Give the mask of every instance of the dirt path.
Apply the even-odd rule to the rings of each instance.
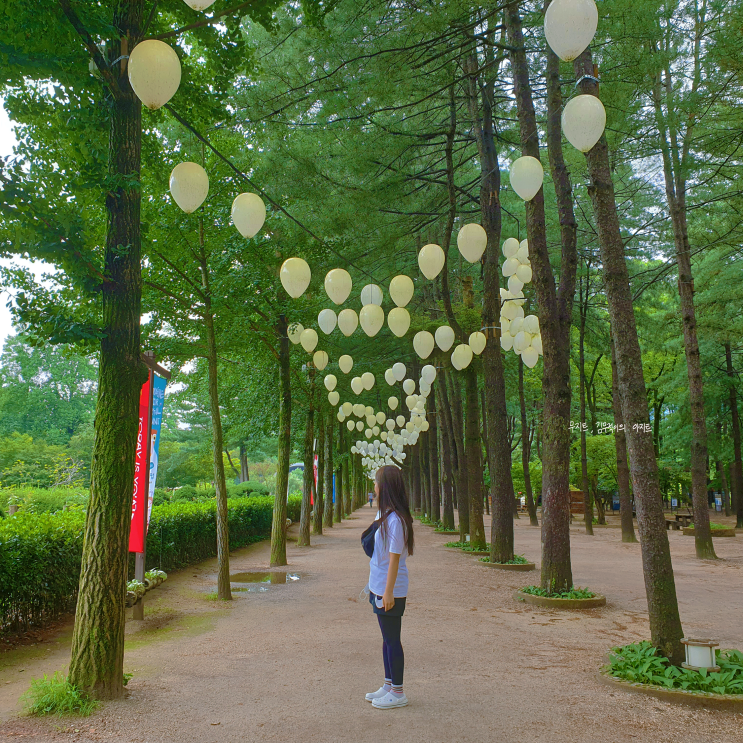
[[[743,714],[689,709],[614,690],[597,681],[596,670],[610,646],[649,637],[638,545],[622,545],[618,529],[598,529],[593,539],[573,528],[572,547],[575,583],[605,592],[610,602],[604,609],[570,613],[526,607],[512,600],[512,590],[537,580],[535,573],[508,573],[479,566],[475,558],[442,547],[447,538],[422,525],[416,528],[417,553],[410,560],[411,592],[403,626],[406,666],[405,686],[411,705],[403,710],[378,711],[362,699],[365,692],[377,689],[382,675],[379,630],[369,607],[356,601],[369,573],[359,542],[360,533],[372,517],[367,507],[304,549],[289,545],[289,571],[305,574],[297,583],[269,586],[265,592],[235,592],[235,601],[225,606],[207,598],[215,585],[215,561],[179,573],[149,595],[145,623],[127,623],[126,671],[134,673],[127,698],[106,705],[90,719],[73,721],[19,719],[17,702],[31,677],[63,669],[69,658],[69,636],[62,635],[55,643],[0,656],[0,720],[0,739],[30,741],[107,741],[133,743],[229,743],[241,741],[378,742],[388,734],[413,743],[545,742],[554,743],[743,741]],[[743,647],[743,537],[716,540],[718,564],[695,560],[693,538],[670,534],[685,632],[719,637],[722,646]],[[264,542],[232,554],[232,572],[267,569],[269,546]],[[523,518],[516,523],[517,551],[538,560],[540,536]]]

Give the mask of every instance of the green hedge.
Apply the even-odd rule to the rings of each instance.
[[[78,510],[53,514],[19,513],[0,522],[0,630],[13,630],[40,625],[73,608],[76,599],[82,554],[85,514]],[[170,571],[216,555],[216,502],[171,504],[153,507],[147,542],[147,565]],[[230,549],[234,550],[251,542],[270,536],[272,516],[273,499],[268,497],[228,499]],[[294,521],[299,520],[301,498],[289,497],[288,516]]]

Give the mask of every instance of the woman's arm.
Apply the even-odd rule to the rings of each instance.
[[[389,552],[389,566],[387,576],[387,580],[384,594],[382,598],[385,611],[389,611],[394,607],[395,601],[393,596],[393,592],[397,577],[399,568],[400,554]]]

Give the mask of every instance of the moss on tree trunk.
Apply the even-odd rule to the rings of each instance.
[[[291,446],[291,378],[289,338],[287,333],[288,327],[286,316],[281,314],[277,323],[277,333],[279,340],[279,376],[280,390],[279,413],[278,452],[276,487],[272,521],[270,565],[275,566],[287,565],[286,546],[287,496]]]

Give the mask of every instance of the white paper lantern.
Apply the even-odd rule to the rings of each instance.
[[[336,391],[332,391],[328,393],[328,399],[329,403],[333,406],[337,405],[339,401],[339,393]]]
[[[593,95],[584,94],[577,96],[569,101],[562,112],[562,128],[566,138],[575,148],[584,153],[589,152],[600,139],[606,126],[606,111],[599,98]]]
[[[434,366],[429,364],[424,366],[421,371],[421,378],[429,384],[433,384],[435,380],[437,375],[436,370]]]
[[[419,251],[418,260],[420,270],[427,279],[432,280],[439,274],[443,267],[445,262],[445,255],[443,250],[438,244],[427,244]]]
[[[321,350],[315,352],[313,356],[313,361],[315,368],[321,371],[325,369],[328,363],[329,359],[328,355],[325,351]]]
[[[395,304],[399,307],[405,307],[412,298],[414,291],[414,284],[411,278],[406,275],[397,275],[391,281],[389,287],[390,296]]]
[[[331,309],[325,308],[318,315],[318,325],[322,331],[326,334],[332,333],[336,326],[337,322],[337,317],[335,312]]]
[[[302,331],[300,338],[300,343],[306,352],[312,353],[317,345],[318,339],[317,332],[313,329],[307,328]]]
[[[340,357],[338,361],[340,370],[345,374],[349,373],[353,367],[353,360],[351,356],[345,354]]]
[[[539,331],[539,321],[537,315],[530,314],[524,318],[522,322],[524,330],[532,335],[536,335]]]
[[[202,166],[193,162],[182,162],[175,166],[171,172],[169,184],[170,192],[175,202],[181,210],[188,214],[192,213],[201,206],[208,194],[209,186],[208,175]]]
[[[253,193],[241,193],[233,201],[231,212],[231,218],[236,228],[241,235],[246,238],[252,238],[259,232],[265,222],[266,214],[266,210],[265,205],[261,197]]]
[[[435,342],[434,337],[429,331],[420,331],[413,337],[413,347],[418,356],[422,359],[426,359],[430,355],[434,348]]]
[[[415,391],[415,381],[412,379],[405,379],[403,383],[403,389],[407,395],[412,395]]]
[[[358,325],[358,317],[356,313],[353,309],[347,308],[340,311],[338,315],[338,326],[342,333],[347,337],[352,336]]]
[[[526,265],[520,264],[517,268],[514,275],[522,282],[522,285],[531,282],[533,276],[532,269],[530,265]]]
[[[336,389],[337,384],[337,380],[336,376],[332,374],[327,374],[324,379],[324,385],[329,392],[331,392]]]
[[[533,368],[538,361],[539,355],[537,351],[532,347],[530,346],[523,350],[521,354],[521,358],[525,365],[529,368]]]
[[[509,238],[504,241],[502,248],[502,252],[505,258],[510,258],[515,257],[519,247],[519,241],[514,238]]]
[[[543,351],[542,340],[541,335],[537,335],[531,339],[531,346],[539,355],[543,355]]]
[[[309,265],[302,259],[295,256],[284,261],[280,270],[280,279],[283,286],[290,297],[297,298],[302,295],[309,285],[311,278],[311,273]]]
[[[401,307],[394,307],[388,314],[387,318],[388,326],[396,337],[403,337],[408,331],[410,324],[410,316],[407,310]]]
[[[507,333],[501,335],[500,342],[501,346],[503,350],[508,351],[513,348],[513,336]]]
[[[362,306],[372,304],[377,305],[381,305],[383,300],[383,293],[381,288],[375,284],[368,284],[363,287],[360,295]]]
[[[463,226],[459,232],[457,238],[457,244],[460,252],[465,259],[471,263],[475,263],[480,260],[487,246],[487,234],[484,228],[480,225],[476,223],[471,223]]]
[[[391,386],[392,385],[396,382],[394,374],[392,370],[393,369],[387,369],[385,372],[384,377],[387,384]]]
[[[550,47],[561,60],[568,62],[573,61],[587,48],[596,33],[598,20],[598,12],[594,0],[554,0],[549,6],[545,14],[544,26],[546,39]]]
[[[355,425],[354,421],[350,420],[346,422],[346,424],[349,431],[353,431],[355,427]]]
[[[397,397],[393,396],[392,396],[388,398],[388,405],[390,409],[394,411],[397,407],[399,402]]]
[[[450,326],[446,325],[436,329],[435,334],[435,342],[442,351],[447,352],[453,345],[455,338],[454,330]]]
[[[160,40],[150,39],[141,42],[131,51],[127,67],[129,80],[133,90],[144,106],[151,110],[155,110],[166,104],[177,91],[181,80],[181,67],[179,59],[172,47]]]
[[[366,334],[370,337],[375,336],[384,324],[384,312],[380,305],[373,304],[368,304],[361,308],[359,315],[359,323]]]
[[[540,161],[533,157],[529,156],[523,156],[514,161],[510,169],[510,182],[512,187],[518,196],[526,201],[531,201],[541,188],[543,183],[544,173],[543,168]]]
[[[510,277],[514,275],[521,264],[516,257],[512,257],[507,259],[504,263],[502,267],[502,272],[505,277]]]
[[[392,368],[393,373],[396,381],[401,382],[405,377],[406,373],[406,369],[405,365],[401,362],[396,362]]]
[[[460,344],[455,349],[451,357],[451,362],[455,369],[460,370],[464,369],[471,363],[473,356],[472,349],[466,344]]]
[[[360,377],[353,377],[350,384],[353,392],[358,395],[364,390],[363,383]]]
[[[293,323],[295,324],[289,325],[287,333],[289,340],[294,344],[298,344],[300,341],[301,334],[304,330],[304,327],[299,323]]]
[[[352,403],[348,402],[344,402],[342,406],[342,410],[346,417],[350,416],[351,415],[353,411],[353,407]]]
[[[469,335],[468,344],[474,354],[479,355],[484,351],[487,341],[486,337],[481,331],[476,331]]]
[[[339,305],[346,301],[352,289],[352,282],[350,274],[344,269],[336,268],[328,272],[325,278],[324,283],[325,290],[328,296],[335,304]]]
[[[524,285],[522,281],[519,280],[515,273],[509,277],[508,282],[508,290],[513,294],[515,294],[522,290]]]
[[[361,380],[365,390],[370,390],[373,388],[375,381],[374,375],[370,372],[366,372],[361,375]]]

